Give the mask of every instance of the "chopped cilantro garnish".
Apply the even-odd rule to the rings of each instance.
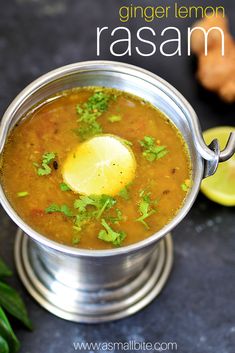
[[[73,130],[81,139],[81,140],[85,140],[88,139],[88,138],[99,134],[102,133],[102,128],[100,124],[96,121],[92,121],[94,122],[81,124],[81,126],[80,127]]]
[[[135,221],[138,221],[142,223],[148,230],[149,228],[149,227],[145,220],[147,218],[154,214],[156,212],[155,208],[154,208],[157,202],[155,199],[155,201],[150,199],[151,193],[149,192],[147,193],[146,194],[144,190],[140,192],[139,212],[142,215]]]
[[[83,226],[89,221],[92,219],[92,213],[90,212],[83,212],[85,213],[80,213],[75,216],[74,225],[74,229],[79,232],[81,231]]]
[[[123,198],[125,200],[129,200],[130,196],[128,191],[127,186],[125,187],[119,192],[119,196]]]
[[[102,225],[105,229],[100,230],[99,235],[98,233],[98,238],[104,241],[109,242],[116,246],[120,246],[125,238],[126,236],[125,232],[121,231],[120,232],[116,231],[115,231],[109,226],[105,220],[106,219],[102,219],[101,223]]]
[[[56,155],[54,152],[48,152],[43,155],[43,159],[42,163],[48,164],[55,159]]]
[[[110,94],[105,93],[107,92],[101,91],[97,91],[90,97],[86,103],[84,103],[83,108],[90,113],[93,113],[97,115],[95,116],[99,116],[108,109],[108,105],[111,98]]]
[[[78,231],[81,231],[83,226],[89,221],[93,219],[99,219],[105,211],[109,210],[111,208],[115,205],[116,201],[115,199],[110,196],[106,195],[102,195],[100,196],[96,195],[93,195],[89,196],[80,196],[79,199],[75,200],[74,205],[74,207],[78,212],[75,219],[75,226]],[[120,218],[120,213],[119,216]],[[117,216],[116,219],[117,221]]]
[[[71,189],[70,188],[67,184],[62,182],[61,184],[60,182],[60,187],[61,191],[70,191]]]
[[[166,146],[160,146],[156,145],[155,140],[155,138],[149,136],[145,136],[143,140],[139,141],[140,144],[144,151],[143,150],[143,155],[148,161],[152,162],[161,158],[165,156],[168,152],[168,151],[166,148]]]
[[[22,192],[18,192],[17,195],[19,197],[25,197],[29,195],[30,194],[26,191],[20,191]]]
[[[85,225],[92,220],[96,220],[100,219],[103,214],[110,209],[116,204],[116,200],[112,197],[107,195],[93,195],[89,196],[81,196],[76,200],[74,202],[74,212],[66,205],[51,204],[50,206],[45,209],[45,213],[50,213],[59,212],[64,214],[64,215],[73,219],[73,228],[76,232],[80,232]],[[108,225],[109,230],[105,228],[106,230],[101,231],[101,239],[112,242],[115,245],[121,245],[122,240],[125,238],[125,233],[121,232],[114,232]],[[107,214],[107,220],[112,223],[117,224],[123,219],[122,212],[117,208],[111,215]],[[71,241],[75,245],[79,243],[80,239],[80,235],[75,234]],[[102,218],[102,225],[105,227],[103,223],[107,224]]]
[[[131,141],[124,139],[122,139],[125,145],[126,144],[128,146],[132,146],[133,145]]]
[[[101,116],[108,108],[109,101],[113,98],[112,95],[105,93],[107,92],[97,91],[83,104],[78,104],[76,108],[77,113],[79,116],[78,122],[81,124],[77,131],[81,139],[84,140],[90,137],[102,132],[102,126],[97,122],[97,118]]]
[[[77,245],[80,241],[81,239],[79,234],[74,234],[76,235],[73,235],[72,239],[72,243],[73,245]],[[75,231],[76,229],[76,227],[74,226]]]
[[[118,223],[124,219],[122,214],[121,210],[117,208],[116,211],[116,216],[110,216],[106,217],[107,220],[115,224],[120,224]]]
[[[189,189],[191,185],[191,183],[190,179],[186,179],[184,182],[184,183],[181,184],[181,187],[184,192],[187,192]]]
[[[93,217],[97,219],[99,219],[105,210],[107,210],[111,208],[116,202],[116,201],[113,197],[106,195],[102,195],[100,196],[96,195],[92,195],[90,196],[82,196],[74,202],[74,208],[79,209],[77,210],[81,213],[86,212],[88,206],[92,206],[96,208],[96,210],[92,212]]]
[[[68,206],[64,204],[62,205],[55,204],[51,204],[50,206],[45,209],[46,214],[47,213],[51,213],[58,212],[62,213],[66,216],[69,217],[73,217],[73,213],[72,212]]]
[[[40,176],[48,175],[50,174],[52,170],[49,164],[55,159],[56,155],[54,152],[45,152],[42,157],[42,162],[40,167],[38,163],[33,163],[36,168],[37,166],[37,174]]]
[[[121,115],[113,115],[109,117],[108,120],[112,123],[121,121],[122,119]]]

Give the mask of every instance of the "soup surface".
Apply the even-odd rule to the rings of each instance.
[[[188,151],[181,135],[167,117],[149,103],[127,93],[121,91],[95,87],[86,87],[61,92],[36,106],[23,117],[10,133],[2,155],[1,166],[1,181],[7,197],[15,210],[26,223],[45,236],[63,244],[86,249],[104,249],[131,244],[142,240],[158,231],[174,217],[182,206],[187,193],[191,186],[191,169]]]

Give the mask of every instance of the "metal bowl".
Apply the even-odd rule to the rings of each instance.
[[[140,68],[122,63],[103,61],[90,61],[65,66],[45,74],[25,88],[14,100],[8,108],[3,117],[0,129],[0,153],[2,153],[8,134],[22,116],[35,105],[53,94],[66,89],[82,86],[102,86],[115,88],[132,93],[149,101],[167,115],[182,134],[188,146],[192,164],[193,187],[187,197],[183,206],[174,219],[159,231],[143,241],[131,245],[109,250],[90,250],[78,249],[57,243],[47,238],[27,225],[15,211],[7,199],[4,190],[0,186],[0,202],[10,217],[29,238],[18,234],[16,241],[16,258],[18,270],[24,283],[33,296],[46,308],[57,315],[67,319],[82,322],[97,322],[111,320],[129,315],[143,307],[159,293],[169,274],[172,262],[172,245],[169,237],[165,237],[187,214],[194,202],[199,190],[202,179],[214,173],[219,162],[229,159],[235,153],[235,134],[231,134],[227,146],[224,151],[220,152],[217,140],[213,141],[209,147],[205,145],[202,137],[197,115],[189,104],[179,92],[164,80],[153,74]]]

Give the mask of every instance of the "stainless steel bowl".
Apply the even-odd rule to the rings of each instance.
[[[224,151],[220,152],[217,140],[213,141],[209,147],[204,143],[197,116],[191,106],[178,91],[165,81],[157,76],[143,69],[122,63],[103,61],[90,61],[65,66],[44,75],[25,88],[13,101],[3,116],[0,129],[0,154],[3,149],[9,132],[23,115],[33,106],[46,98],[59,91],[80,86],[102,86],[115,88],[132,93],[146,99],[165,113],[181,132],[188,146],[192,164],[193,186],[182,208],[173,220],[159,231],[148,238],[135,244],[110,250],[84,250],[63,245],[50,240],[27,225],[15,211],[7,199],[4,190],[0,186],[0,200],[3,207],[11,218],[29,238],[18,234],[16,242],[16,258],[18,270],[24,283],[33,296],[46,308],[57,315],[70,320],[85,322],[97,322],[111,320],[129,315],[143,307],[158,294],[167,278],[172,264],[172,246],[169,236],[165,237],[186,215],[192,206],[197,195],[203,178],[213,174],[216,170],[218,163],[228,159],[235,153],[235,133],[231,134],[227,146]]]

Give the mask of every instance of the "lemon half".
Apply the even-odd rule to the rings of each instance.
[[[106,194],[113,196],[117,194],[128,184],[135,178],[136,162],[135,157],[130,147],[126,145],[124,140],[112,135],[101,135],[92,138],[78,145],[74,150],[70,152],[65,161],[62,172],[64,181],[74,192],[87,195],[97,195]]]
[[[202,181],[201,190],[207,197],[213,201],[225,206],[235,206],[235,154],[233,157],[227,161],[219,164],[218,168],[216,172],[213,176],[209,177]],[[235,131],[235,127],[218,127],[207,130],[203,134],[206,143],[209,144],[213,139],[217,138],[219,142],[220,148],[221,150],[225,148],[230,132]]]

